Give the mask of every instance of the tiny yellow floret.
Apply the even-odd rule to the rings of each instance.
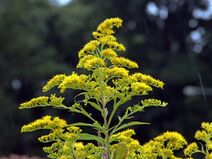
[[[138,64],[135,62],[123,57],[114,57],[110,58],[111,63],[116,66],[118,66],[130,68],[138,68]]]
[[[21,104],[20,105],[19,109],[33,108],[34,107],[39,106],[43,106],[48,105],[48,101],[49,97],[45,96],[39,96],[41,97],[34,98],[29,101],[25,102]]]
[[[110,48],[106,48],[108,49],[104,49],[101,53],[103,56],[108,57],[113,57],[117,56],[116,52],[112,49]]]
[[[83,89],[85,85],[86,81],[88,78],[88,76],[84,75],[79,75],[75,73],[71,73],[73,74],[69,76],[66,76],[66,77],[63,81],[59,86],[58,89],[59,87],[62,94],[67,88],[76,89]]]
[[[194,142],[190,144],[184,149],[184,153],[186,156],[190,156],[190,158],[192,154],[196,152],[198,152],[198,148],[197,143]]]
[[[43,88],[43,92],[46,92],[52,88],[61,84],[61,83],[66,76],[67,75],[62,74],[56,75],[52,78],[52,80],[51,78]]]

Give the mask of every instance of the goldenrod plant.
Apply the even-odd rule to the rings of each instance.
[[[204,122],[201,124],[202,130],[198,130],[195,135],[195,138],[202,142],[196,143],[198,142],[193,142],[186,147],[186,149],[184,149],[184,154],[190,158],[188,159],[193,159],[194,155],[197,154],[201,154],[206,157],[204,158],[207,159],[212,159],[212,123],[206,122]]]
[[[69,75],[59,74],[50,79],[43,88],[43,92],[47,92],[54,87],[57,87],[60,95],[52,94],[49,96],[41,96],[30,100],[21,104],[19,108],[24,109],[49,106],[55,108],[64,109],[70,112],[78,113],[86,117],[91,121],[85,122],[68,123],[63,119],[47,115],[30,123],[23,126],[20,132],[29,132],[41,129],[45,129],[49,130],[49,134],[43,135],[37,139],[43,143],[48,143],[47,147],[42,148],[48,154],[48,158],[63,159],[156,159],[160,158],[165,159],[179,158],[174,154],[188,144],[183,136],[176,132],[166,132],[143,145],[140,144],[138,140],[131,138],[136,132],[128,127],[137,125],[147,124],[149,123],[132,120],[135,114],[144,111],[147,107],[156,106],[164,107],[168,104],[157,99],[147,98],[147,95],[155,89],[163,89],[164,85],[163,82],[148,75],[132,70],[136,73],[130,73],[130,69],[138,69],[138,64],[131,60],[121,56],[126,49],[124,45],[117,41],[114,29],[122,27],[122,20],[119,18],[109,18],[102,22],[93,33],[94,40],[87,43],[78,53],[79,62],[76,68],[85,69],[86,74],[80,74],[73,72]],[[78,90],[79,94],[74,99],[74,105],[65,105],[65,100],[64,93],[69,89],[74,90]],[[123,105],[131,100],[134,96],[141,96],[141,101],[127,107]],[[95,115],[88,111],[87,107],[91,107],[96,110],[102,118],[103,123],[97,120]],[[199,151],[188,146],[185,150],[185,154],[191,158],[193,152]],[[83,132],[82,127],[89,127],[93,130],[93,134],[87,132]],[[207,147],[204,152],[208,158],[211,145]],[[124,110],[123,115],[117,116],[117,111],[120,109]],[[203,139],[208,145],[212,138],[207,137]]]

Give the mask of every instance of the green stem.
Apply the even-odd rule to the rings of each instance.
[[[108,126],[110,126],[112,120],[116,111],[120,105],[121,105],[127,101],[131,98],[131,94],[128,95],[124,98],[119,100],[121,101],[117,102],[119,103],[116,103],[116,99],[114,100],[113,109],[109,118],[108,122]]]
[[[104,97],[102,100],[102,115],[104,122],[103,128],[104,126],[106,129],[104,133],[105,137],[106,154],[109,159],[110,155],[110,140],[109,131],[109,127],[107,117],[106,102]]]
[[[68,106],[69,111],[82,114],[89,118],[90,119],[94,122],[95,122],[97,121],[93,118],[91,116],[87,111],[84,110],[86,109],[80,108],[80,110],[74,109],[70,107],[70,109]]]
[[[132,113],[127,114],[129,113],[125,113],[125,115],[120,119],[118,123],[114,128],[110,134],[110,136],[114,134],[119,127],[120,124],[124,122],[125,118],[126,119],[135,113],[136,112],[130,112]]]

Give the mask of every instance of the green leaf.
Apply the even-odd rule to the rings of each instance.
[[[101,143],[104,143],[104,139],[100,137],[87,133],[80,133],[79,136],[80,136],[79,140],[94,140]]]
[[[113,159],[126,159],[127,155],[127,148],[126,144],[121,142],[121,144],[120,142],[115,150],[114,154]]]
[[[92,107],[101,112],[101,107],[97,104],[94,102],[88,101],[88,102]]]
[[[79,122],[75,123],[69,125],[78,126],[84,126],[91,127],[95,127],[95,125],[87,123],[82,122]]]
[[[146,122],[132,121],[134,122],[131,122],[124,124],[113,131],[113,133],[114,133],[122,129],[132,126],[138,125],[151,124]]]

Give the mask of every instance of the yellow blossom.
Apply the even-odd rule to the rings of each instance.
[[[103,56],[108,57],[113,57],[117,56],[116,52],[112,49],[110,48],[106,48],[108,49],[104,49],[101,53]]]
[[[67,129],[69,132],[79,134],[82,130],[78,127],[72,125],[67,128]]]
[[[51,142],[56,140],[56,136],[54,132],[52,133],[47,134],[49,135],[44,135],[38,138],[39,141],[43,143]]]
[[[100,24],[97,28],[97,31],[93,32],[94,39],[95,38],[97,39],[104,36],[106,36],[114,34],[114,32],[113,27],[117,27],[118,28],[122,26],[122,20],[119,18],[111,18],[107,19]]]
[[[176,132],[166,132],[161,135],[157,137],[145,144],[139,148],[140,155],[143,156],[140,158],[155,159],[163,157],[162,158],[176,158],[178,157],[174,156],[174,150],[178,150],[184,147],[187,143],[183,136],[180,134]]]
[[[77,68],[84,68],[88,70],[94,69],[98,67],[104,66],[105,64],[104,60],[101,59],[101,58],[91,55],[87,55],[85,56],[81,59],[80,60],[77,66]]]
[[[55,93],[54,95],[53,93],[50,97],[50,101],[49,104],[53,106],[59,106],[63,105],[62,102],[63,102],[65,98],[61,97],[56,97]]]
[[[83,143],[81,142],[76,142],[75,144],[74,142],[74,147],[78,150],[82,150],[84,147]]]
[[[126,51],[126,49],[123,44],[119,43],[116,41],[109,41],[105,44],[110,48],[118,51]]]
[[[54,152],[63,146],[63,142],[59,140],[58,141],[54,143],[50,146],[49,147],[45,147],[43,148],[44,152],[51,154],[47,157],[49,157],[51,156],[53,158],[57,158],[57,154]]]
[[[147,92],[152,91],[152,88],[146,84],[142,82],[133,82],[131,85],[132,92],[135,92],[133,93],[137,95],[142,94],[147,94]]]
[[[66,76],[63,74],[58,74],[60,75],[55,75],[52,79],[51,78],[43,88],[43,92],[45,92],[49,90],[53,87],[60,85],[60,84]]]
[[[118,66],[130,68],[138,68],[138,64],[135,62],[123,57],[112,57],[114,58],[110,58],[111,63],[115,66]]]
[[[105,87],[105,92],[104,96],[106,97],[110,97],[115,95],[116,94],[116,90],[112,87],[108,86]]]
[[[21,130],[21,132],[29,132],[34,131],[40,129],[52,129],[61,128],[67,125],[65,120],[61,119],[58,117],[53,118],[53,120],[50,118],[52,117],[47,115],[40,119],[38,119],[28,124],[23,126]]]
[[[191,156],[193,153],[198,152],[198,147],[196,143],[194,142],[190,144],[184,149],[184,154],[187,156]]]
[[[211,141],[206,145],[209,150],[212,150],[212,141]]]
[[[77,68],[84,68],[85,63],[89,60],[95,58],[97,58],[93,55],[87,55],[85,56],[79,60],[79,62],[77,66]]]
[[[212,151],[211,153],[207,155],[205,159],[212,159]]]
[[[100,43],[104,45],[107,44],[112,41],[116,41],[116,37],[111,35],[107,36],[105,36],[98,39],[99,42],[100,40]]]
[[[84,48],[80,50],[78,54],[79,58],[81,58],[85,56],[86,55],[94,53],[94,52],[100,44],[100,42],[96,40],[93,40],[89,42],[83,47]]]
[[[212,133],[212,121],[211,123],[207,122],[203,122],[201,125],[201,127],[207,131],[207,133]]]
[[[45,96],[39,96],[41,97],[34,98],[29,101],[25,102],[21,104],[20,105],[19,109],[33,108],[34,107],[39,106],[43,106],[48,105],[48,101],[49,97]]]
[[[88,70],[94,69],[100,67],[105,66],[105,62],[100,58],[96,57],[92,57],[94,58],[87,60],[84,64],[84,68]]]
[[[131,80],[137,82],[145,82],[146,84],[154,86],[154,87],[163,88],[164,84],[163,82],[150,76],[151,75],[147,75],[140,73],[136,73],[131,76]]]
[[[127,130],[120,132],[116,134],[113,134],[111,137],[112,142],[113,140],[121,142],[131,142],[133,139],[130,137],[135,134],[134,130],[132,129],[127,129]]]
[[[174,150],[180,150],[178,149],[183,148],[183,146],[187,144],[187,142],[182,135],[176,132],[166,132],[164,133],[160,136],[155,138],[155,141],[158,141],[162,143],[166,143],[167,145],[165,146],[169,149]]]
[[[143,106],[165,106],[169,103],[164,102],[160,101],[162,100],[154,99],[144,99],[146,100],[142,100],[141,102]]]
[[[71,74],[73,75],[67,76],[66,77],[63,81],[59,86],[61,93],[63,93],[67,88],[76,89],[83,89],[85,85],[85,83],[88,78],[88,76],[84,75],[78,75],[75,73]]]
[[[121,77],[127,77],[128,76],[128,72],[130,72],[124,68],[118,67],[112,67],[114,68],[107,69],[106,72],[108,76]]]
[[[207,132],[204,130],[200,131],[199,129],[195,134],[195,138],[198,140],[202,140],[203,141],[207,140],[208,136]]]

